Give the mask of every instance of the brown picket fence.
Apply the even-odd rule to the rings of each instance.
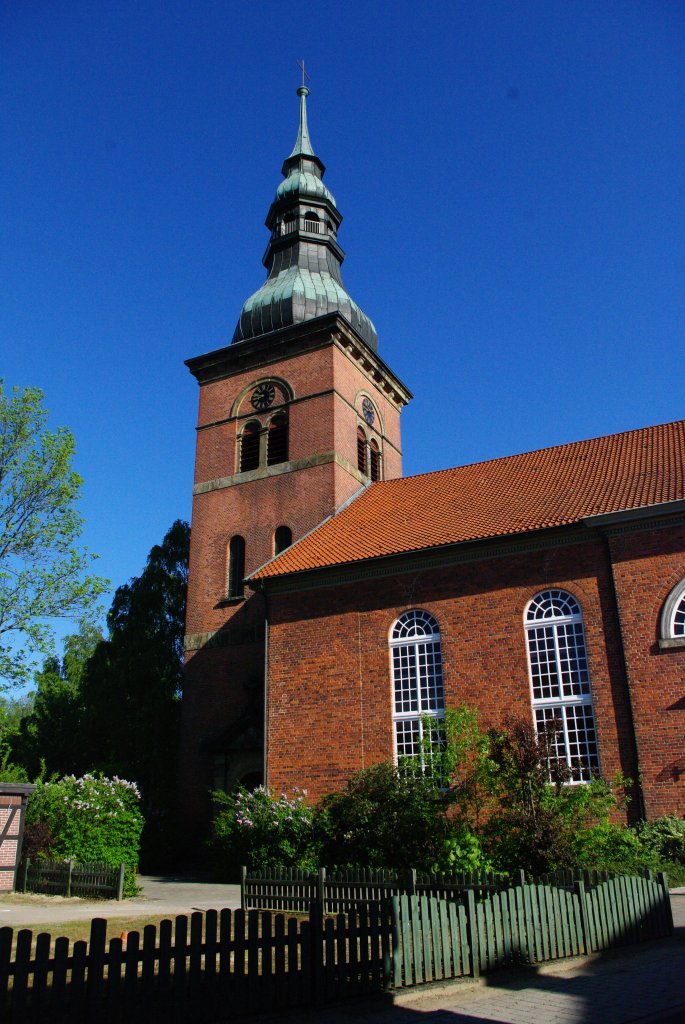
[[[320,903],[313,903],[306,918],[255,910],[197,912],[129,933],[127,938],[106,939],[107,921],[92,920],[89,942],[56,938],[24,929],[0,928],[0,1020],[25,1024],[45,1021],[114,1024],[150,1020],[211,1022],[252,1013],[272,1011],[466,975],[475,976],[508,965],[531,964],[671,935],[672,921],[667,881],[661,876],[603,878],[589,885],[577,880],[571,888],[546,884],[523,884],[477,895],[473,887],[459,900],[407,894],[361,904],[348,912],[324,917]]]
[[[102,862],[78,863],[74,861],[54,861],[48,860],[32,861],[28,858],[21,863],[17,888],[21,891],[52,895],[75,896],[86,898],[110,898],[119,900],[123,898],[125,867],[123,863],[117,866]]]

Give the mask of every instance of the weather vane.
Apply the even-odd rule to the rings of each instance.
[[[304,59],[295,62],[301,70],[302,74],[302,87],[306,86],[305,85],[305,77],[311,81],[311,77],[307,71],[306,73]]]

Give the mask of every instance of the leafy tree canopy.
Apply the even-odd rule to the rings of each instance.
[[[75,441],[69,429],[59,428],[54,433],[46,428],[47,413],[43,405],[43,393],[37,388],[14,389],[9,396],[0,380],[0,680],[6,685],[24,683],[30,678],[32,658],[37,654],[51,654],[53,635],[49,620],[59,617],[80,618],[93,611],[96,600],[106,587],[108,581],[86,573],[94,557],[78,544],[84,522],[76,510],[82,480],[71,466]]]

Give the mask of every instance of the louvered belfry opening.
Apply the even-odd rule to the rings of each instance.
[[[371,440],[369,448],[370,470],[370,478],[372,482],[376,482],[380,480],[381,476],[381,468],[380,451],[376,440]]]
[[[367,474],[367,441],[366,436],[362,428],[359,426],[357,433],[357,463],[359,472],[366,477]]]
[[[260,450],[260,425],[257,423],[249,423],[245,428],[241,436],[240,453],[240,471],[245,472],[259,468]]]
[[[271,421],[269,425],[267,437],[267,465],[274,465],[288,461],[288,419],[286,413],[278,413]]]

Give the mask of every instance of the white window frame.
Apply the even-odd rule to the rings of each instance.
[[[675,645],[685,645],[685,579],[682,579],[671,591],[667,598],[662,611],[660,626],[660,638],[665,641],[673,641]]]
[[[390,629],[389,640],[391,668],[393,723],[393,749],[395,764],[402,757],[418,757],[423,768],[428,767],[424,744],[426,725],[430,720],[430,728],[435,723],[437,734],[441,736],[440,723],[444,720],[445,710],[441,635],[437,620],[429,613],[421,609],[410,609],[399,616]],[[398,735],[408,725],[416,737],[412,753],[398,750]],[[401,706],[407,704],[416,705],[409,708]]]
[[[525,607],[524,618],[533,722],[538,732],[542,721],[557,717],[561,723],[561,729],[555,741],[555,755],[578,774],[570,781],[577,784],[590,781],[600,772],[600,760],[584,624],[580,604],[572,594],[560,588],[548,588],[534,595]],[[571,753],[572,740],[570,734],[577,711],[584,718],[586,742],[593,748],[584,757],[582,765]],[[543,648],[547,659],[542,663],[552,667],[554,675],[536,671],[541,662],[533,656]],[[535,604],[546,605],[546,611],[538,616],[531,617]],[[556,677],[556,692],[536,697],[536,687],[554,690]]]

